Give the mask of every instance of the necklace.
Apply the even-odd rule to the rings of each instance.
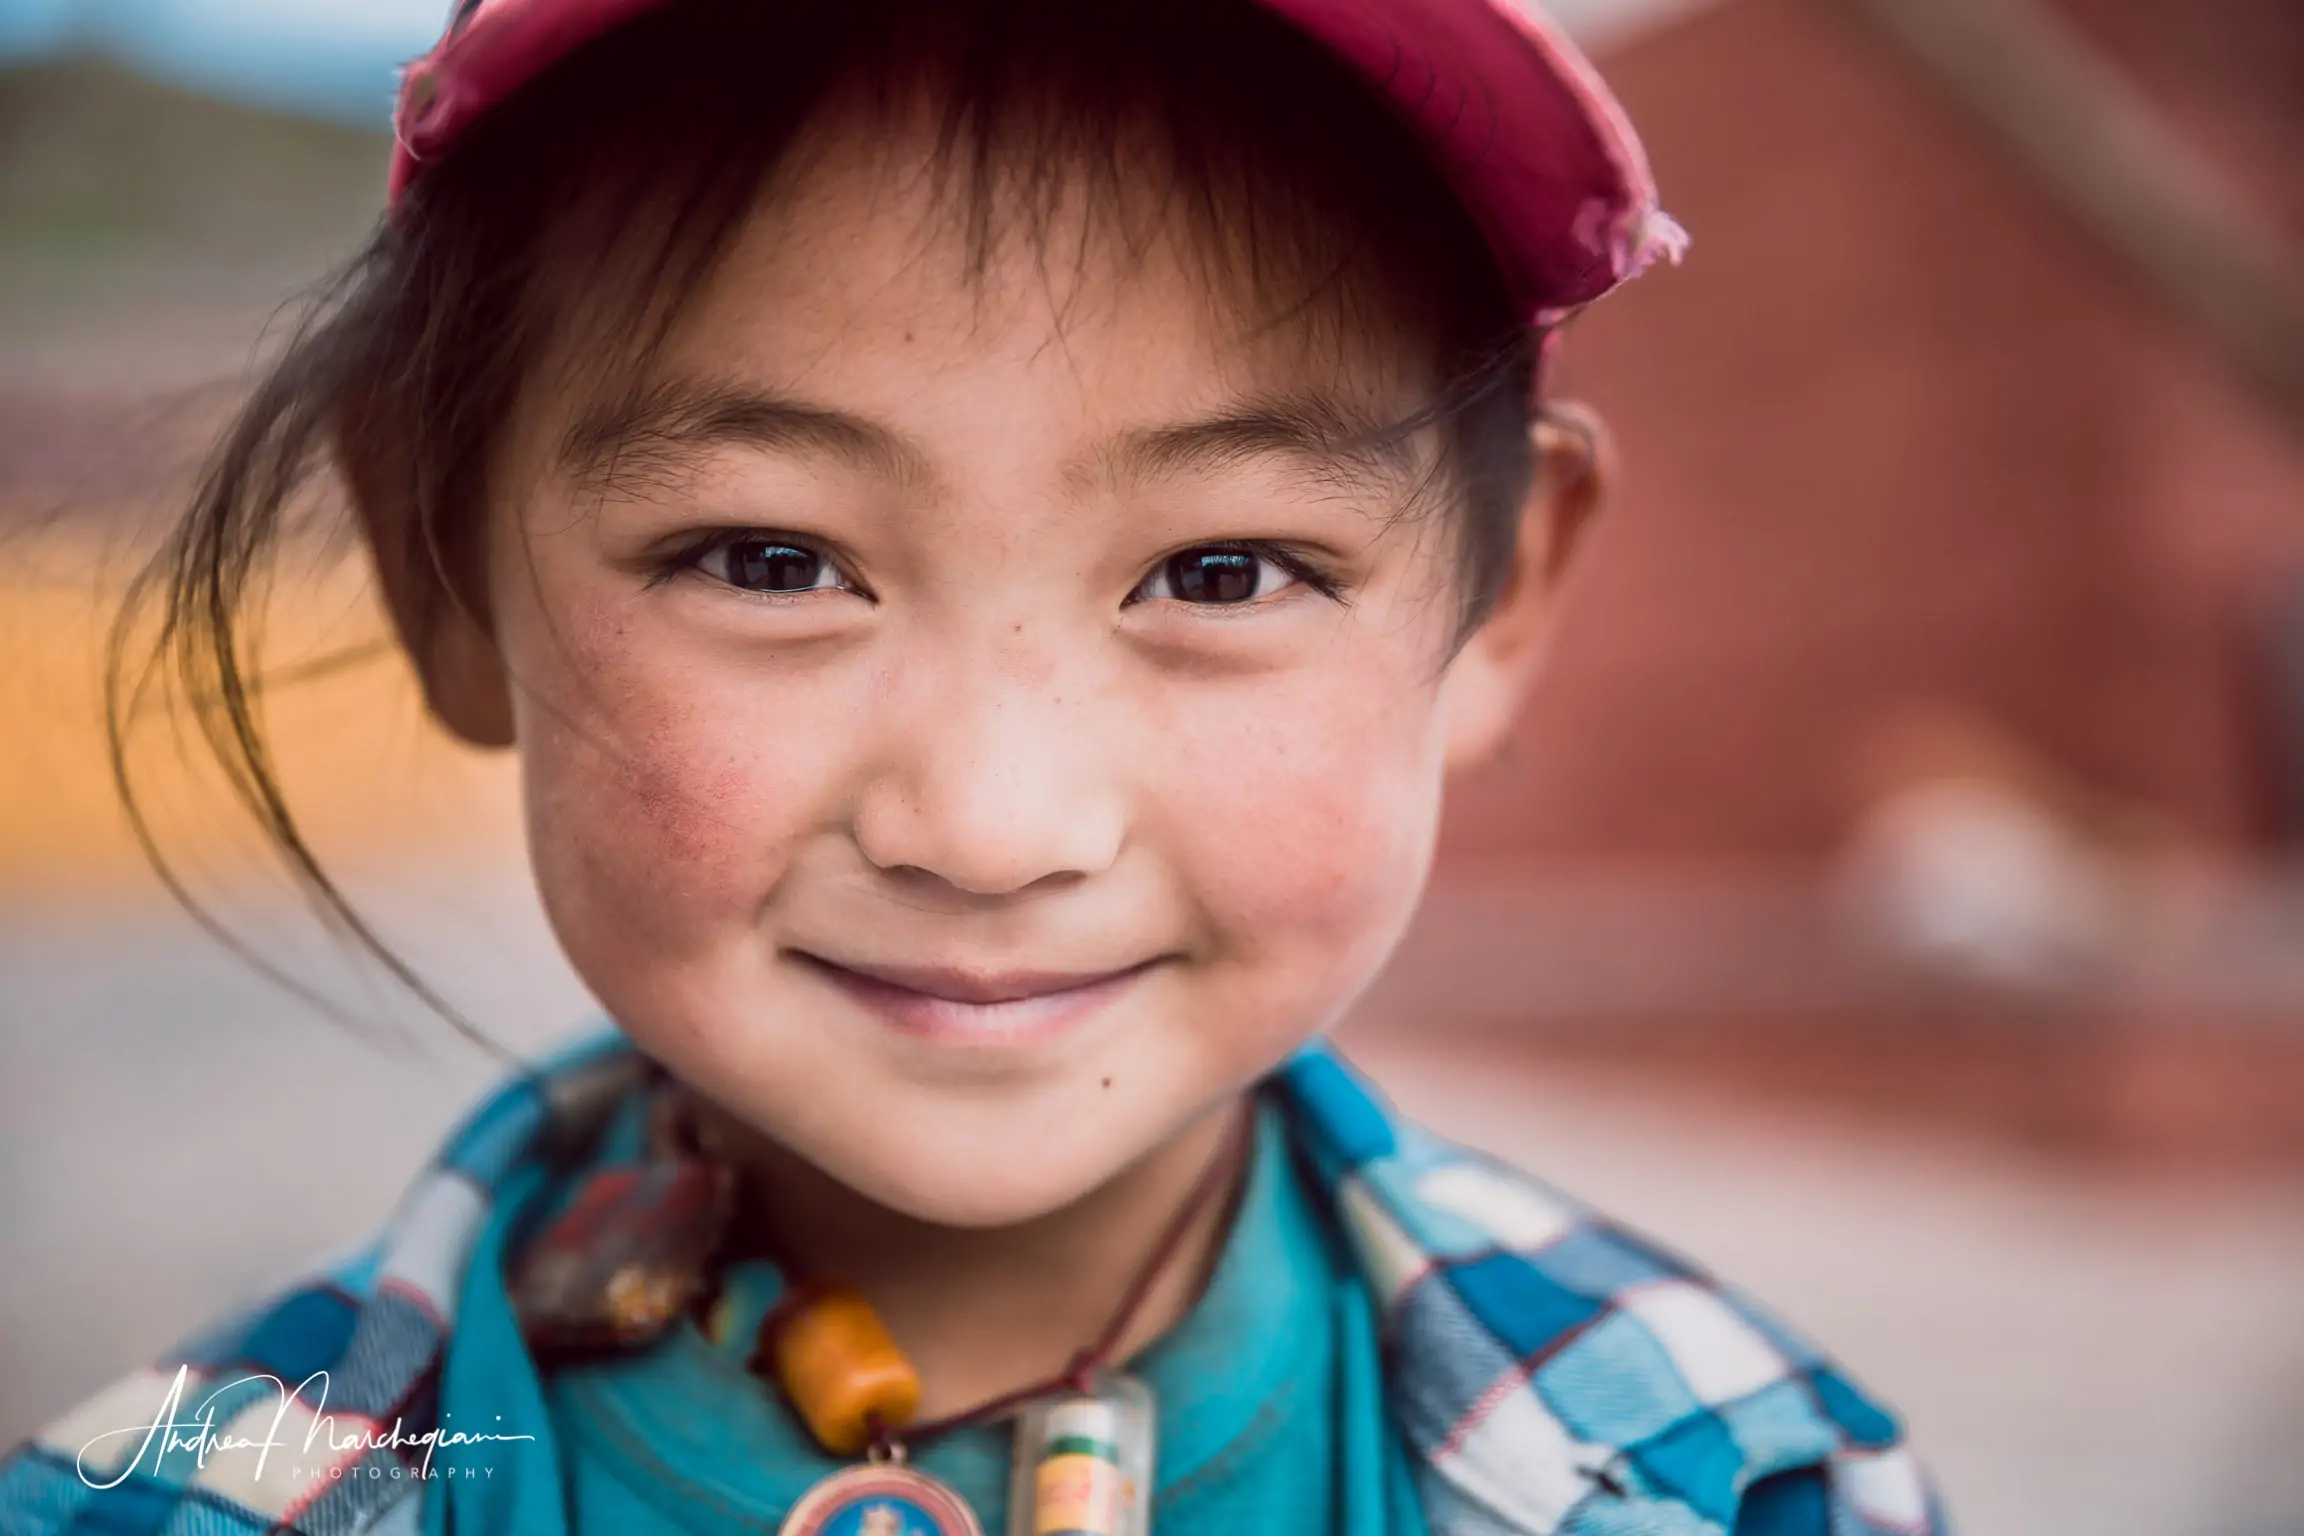
[[[1235,1182],[1251,1142],[1252,1117],[1243,1113],[1160,1234],[1099,1333],[1055,1375],[933,1420],[916,1422],[920,1379],[870,1304],[856,1289],[780,1261],[789,1289],[758,1328],[748,1367],[779,1389],[820,1446],[837,1456],[862,1459],[817,1481],[787,1515],[778,1536],[983,1536],[979,1519],[958,1492],[910,1464],[909,1448],[962,1427],[1016,1417],[1010,1532],[1075,1532],[1090,1536],[1148,1536],[1156,1412],[1148,1386],[1113,1367],[1113,1357],[1195,1224]],[[653,1341],[708,1297],[725,1255],[740,1181],[733,1161],[705,1145],[686,1094],[667,1082],[651,1103],[650,1158],[638,1167],[603,1170],[580,1185],[564,1212],[522,1250],[511,1277],[511,1295],[529,1345],[539,1356],[618,1349]]]

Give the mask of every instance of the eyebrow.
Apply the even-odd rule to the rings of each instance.
[[[580,479],[606,488],[643,489],[715,446],[730,445],[827,457],[909,484],[931,480],[931,465],[918,448],[885,426],[858,415],[731,384],[678,378],[650,385],[586,412],[563,434],[560,462]],[[1125,432],[1094,455],[1103,470],[1129,480],[1232,469],[1270,458],[1292,459],[1339,483],[1407,476],[1417,468],[1414,440],[1425,423],[1419,416],[1392,422],[1346,408],[1324,396],[1301,394],[1257,400],[1208,418]]]
[[[908,482],[926,481],[930,473],[926,457],[901,437],[875,422],[855,415],[738,386],[695,380],[673,380],[652,385],[585,413],[566,431],[561,444],[561,464],[582,479],[618,486],[643,484],[712,447],[726,445],[822,456],[851,463],[860,469]]]
[[[1415,439],[1425,423],[1419,415],[1397,422],[1350,410],[1322,395],[1293,395],[1256,401],[1214,417],[1125,434],[1108,453],[1107,466],[1123,476],[1157,477],[1196,470],[1217,471],[1272,457],[1291,458],[1338,479],[1405,476],[1418,467]]]

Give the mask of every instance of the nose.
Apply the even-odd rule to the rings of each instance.
[[[1048,669],[957,665],[939,670],[936,683],[899,708],[894,745],[882,772],[872,776],[854,810],[854,837],[866,860],[886,874],[935,882],[976,897],[1008,896],[1086,878],[1109,868],[1119,855],[1127,829],[1123,793],[1113,775],[1086,688],[1060,690],[1047,682]]]

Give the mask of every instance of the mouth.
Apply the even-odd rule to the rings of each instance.
[[[1117,970],[1090,973],[1016,970],[992,971],[833,961],[807,951],[787,951],[898,1033],[932,1043],[970,1046],[1015,1045],[1044,1040],[1075,1031],[1162,961],[1155,959]]]

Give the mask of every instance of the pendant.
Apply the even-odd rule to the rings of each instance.
[[[843,1469],[818,1482],[800,1499],[779,1529],[779,1536],[983,1536],[975,1513],[955,1491],[937,1479],[906,1466],[899,1457]]]
[[[723,1167],[693,1158],[658,1158],[640,1165],[602,1170],[584,1181],[563,1213],[521,1251],[513,1267],[508,1289],[527,1342],[537,1351],[590,1351],[647,1343],[662,1335],[695,1301],[704,1288],[728,1222],[734,1194],[732,1175]]]
[[[1009,1536],[1149,1536],[1155,1452],[1156,1411],[1152,1392],[1138,1377],[1101,1371],[1079,1391],[1058,1394],[1029,1403],[1018,1419],[1012,1477]]]

